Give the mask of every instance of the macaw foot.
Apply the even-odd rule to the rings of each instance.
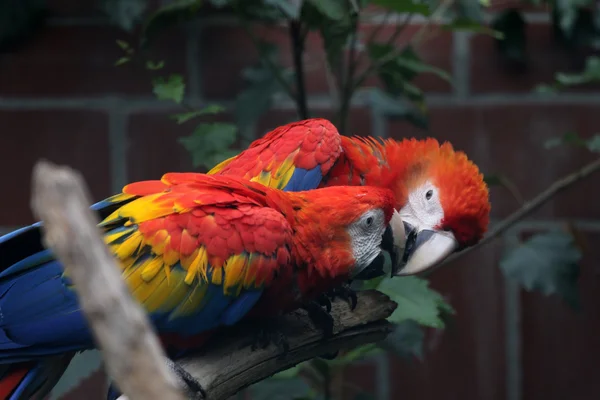
[[[179,384],[187,399],[194,400],[202,400],[206,398],[206,393],[200,383],[188,373],[188,372],[175,362],[168,358],[166,360],[167,368],[173,372],[177,378]],[[126,396],[122,395],[120,391],[116,386],[114,382],[111,382],[107,395],[107,400],[129,400]]]
[[[334,321],[328,310],[323,309],[319,302],[316,301],[305,304],[302,308],[307,311],[310,318],[315,325],[323,331],[325,337],[330,337],[333,333]]]
[[[178,364],[170,359],[166,359],[167,366],[177,377],[186,397],[189,399],[197,400],[201,400],[206,398],[206,392],[200,383],[193,377],[182,367]]]
[[[331,290],[328,294],[332,300],[338,297],[348,302],[352,311],[355,309],[357,304],[357,296],[356,292],[351,288],[349,284],[345,283]]]
[[[274,322],[268,320],[261,323],[261,327],[254,338],[251,348],[253,351],[259,349],[264,349],[271,344],[273,344],[278,347],[282,354],[281,354],[280,358],[284,358],[289,350],[289,344],[285,335]]]

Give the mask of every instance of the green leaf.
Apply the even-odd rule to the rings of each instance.
[[[208,115],[212,115],[220,113],[226,110],[224,107],[217,105],[211,105],[199,110],[176,114],[169,116],[173,119],[175,119],[178,124],[182,124],[190,120],[201,116]]]
[[[421,360],[423,356],[423,346],[425,334],[422,327],[415,320],[405,320],[395,325],[395,328],[380,345],[383,348],[390,351],[399,356],[406,359],[411,359],[412,357],[416,357]]]
[[[429,16],[431,13],[430,6],[426,3],[416,2],[408,0],[373,0],[372,4],[387,8],[388,9],[397,13],[404,13],[417,14],[425,16]]]
[[[308,3],[315,7],[320,13],[324,15],[328,18],[332,20],[337,21],[342,19],[346,17],[349,13],[350,8],[350,4],[348,0],[306,0],[306,3]]]
[[[494,186],[501,185],[502,183],[502,178],[500,175],[496,174],[485,174],[484,177],[484,182],[489,186]]]
[[[563,231],[552,231],[535,235],[531,238],[507,253],[500,262],[500,266],[506,277],[517,281],[528,291],[539,291],[546,295],[558,294],[572,307],[577,308],[579,304],[579,298],[577,286],[577,280],[579,276],[579,265],[582,255],[572,236]]]
[[[501,32],[491,28],[476,21],[470,19],[462,18],[457,18],[451,23],[442,25],[443,30],[457,31],[461,31],[473,33],[478,34],[485,34],[493,37],[496,39],[500,40],[504,39],[504,34]]]
[[[147,8],[147,0],[102,0],[101,7],[105,13],[107,13],[111,22],[117,25],[127,31],[130,31],[134,28],[135,24],[142,20],[143,15]]]
[[[128,50],[130,47],[129,43],[128,43],[125,41],[118,39],[117,38],[116,42],[119,47],[123,50]]]
[[[492,28],[496,31],[501,33],[503,37],[502,40],[497,40],[496,45],[497,49],[502,57],[507,61],[516,65],[523,66],[527,63],[526,40],[526,22],[519,10],[513,8],[500,12],[492,22]]]
[[[587,147],[591,152],[600,153],[600,134],[597,134],[587,141]]]
[[[392,322],[397,323],[408,320],[413,320],[422,325],[435,328],[444,328],[444,323],[440,316],[442,312],[454,313],[453,309],[443,298],[439,293],[428,287],[429,283],[427,280],[411,276],[406,277],[401,277],[387,278],[380,283],[378,290],[386,294],[399,305],[392,315],[387,319]]]
[[[313,398],[311,395],[311,390],[307,383],[302,379],[297,377],[298,378],[284,379],[267,379],[250,386],[248,390],[252,400],[289,400],[292,398],[304,398],[308,399]]]
[[[384,92],[377,88],[373,88],[370,92],[370,101],[377,109],[390,114],[397,118],[401,118],[406,120],[418,127],[426,130],[428,126],[428,118],[418,101],[416,106],[408,104],[409,102],[401,98],[396,97]]]
[[[237,96],[235,106],[235,116],[237,125],[241,127],[249,127],[266,111],[270,109],[273,95],[277,93],[282,92],[282,88],[272,71],[263,59],[261,65],[248,68],[243,71],[243,75],[248,84],[245,90]],[[274,65],[278,67],[278,72],[288,83],[292,76],[288,71],[277,65],[276,59],[278,48],[270,43],[261,42],[259,46],[263,46],[263,54],[272,59]]]
[[[146,69],[151,70],[159,70],[165,67],[165,63],[164,61],[154,62],[149,60],[149,61],[146,62]]]
[[[577,133],[571,132],[567,132],[561,137],[557,137],[549,139],[543,144],[546,149],[551,149],[559,146],[567,144],[568,145],[572,145],[580,147],[586,147],[586,141],[580,137]]]
[[[425,63],[420,60],[417,55],[411,47],[407,47],[407,48],[396,60],[400,67],[404,69],[406,75],[408,75],[408,70],[416,75],[423,73],[430,73],[435,75],[448,82],[451,82],[452,80],[451,76],[445,71],[441,69]]]
[[[202,0],[177,0],[170,4],[162,6],[156,11],[151,14],[146,20],[142,29],[142,45],[146,46],[157,36],[159,32],[167,28],[189,20],[196,16],[202,3]]]
[[[583,84],[590,83],[600,82],[600,58],[595,56],[591,56],[587,58],[585,67],[583,71],[579,74],[568,74],[559,72],[555,76],[555,80],[560,84],[564,86],[570,86],[579,85]]]
[[[182,103],[185,92],[185,85],[183,76],[176,74],[172,74],[166,79],[163,77],[157,77],[153,79],[153,92],[159,100],[172,100],[178,104]]]
[[[203,166],[209,168],[230,157],[234,156],[238,151],[229,148],[235,143],[237,136],[237,129],[236,125],[229,123],[215,122],[217,123],[203,123],[199,125],[190,136],[181,138],[178,140],[191,154],[194,167]]]
[[[114,65],[117,66],[119,66],[128,63],[131,59],[128,57],[122,57],[116,61]]]

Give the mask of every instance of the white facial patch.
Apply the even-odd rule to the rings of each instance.
[[[409,193],[407,203],[400,211],[400,215],[402,220],[414,226],[427,229],[431,229],[435,226],[440,224],[444,216],[444,212],[439,197],[439,191],[437,187],[427,180],[426,182]]]
[[[349,226],[348,230],[351,240],[354,259],[355,259],[356,273],[369,266],[373,261],[381,252],[381,247],[382,237],[385,230],[385,216],[383,210],[379,209],[366,211],[359,219]]]

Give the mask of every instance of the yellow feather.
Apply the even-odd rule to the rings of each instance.
[[[142,234],[138,231],[134,231],[128,238],[124,240],[115,253],[119,259],[123,259],[136,253],[139,249],[142,244],[143,240]]]
[[[164,261],[166,265],[172,266],[173,265],[179,261],[179,252],[171,248],[168,248],[165,252],[163,256]]]
[[[220,268],[212,268],[212,283],[216,285],[221,285],[223,280],[223,269],[222,267]]]
[[[198,253],[196,257],[187,270],[187,274],[185,278],[185,282],[190,286],[197,275],[207,282],[207,277],[206,273],[208,261],[207,259],[206,250],[204,246],[203,246],[198,249]]]
[[[183,316],[191,314],[198,311],[201,307],[204,301],[209,299],[205,299],[206,294],[208,289],[208,284],[201,284],[203,285],[198,285],[193,288],[187,299],[181,302],[181,303],[175,310],[172,314],[170,318],[175,318],[179,316]]]
[[[198,254],[199,250],[195,249],[191,255],[187,256],[183,256],[180,261],[182,268],[187,271],[190,267],[193,261],[194,261]]]
[[[144,305],[149,312],[157,311],[162,312],[171,311],[184,302],[186,297],[190,291],[190,287],[183,282],[184,275],[180,272],[172,272],[175,277],[174,284],[169,284],[169,274],[166,273],[169,269],[165,268],[166,277],[151,295],[146,300]]]
[[[248,257],[246,272],[243,283],[244,288],[248,288],[256,284],[256,274],[258,263],[261,259],[262,256],[254,254],[250,254]]]
[[[208,172],[206,173],[210,175],[219,173],[219,172],[227,166],[230,162],[234,160],[237,156],[233,156],[235,157],[232,157],[223,161],[215,166]]]
[[[241,284],[243,279],[247,261],[246,255],[240,254],[238,255],[230,256],[227,260],[224,266],[225,270],[225,279],[223,289],[225,294],[229,294],[235,289],[237,289],[237,295],[241,289]]]
[[[140,272],[142,280],[148,282],[155,278],[161,269],[163,269],[164,264],[163,260],[159,257],[151,257],[139,267],[141,272]]]
[[[113,242],[118,240],[124,236],[131,233],[131,230],[123,230],[125,231],[120,231],[108,233],[104,235],[104,240],[106,244],[110,244]]]

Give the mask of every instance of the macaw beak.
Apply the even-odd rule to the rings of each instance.
[[[458,248],[458,243],[451,232],[442,231],[438,231],[430,229],[421,229],[404,221],[404,229],[406,236],[405,250],[398,269],[392,271],[392,276],[400,276],[413,275],[429,269],[439,264]]]
[[[354,278],[361,280],[369,280],[380,276],[384,274],[385,257],[383,251],[387,252],[390,256],[392,267],[392,271],[396,271],[404,265],[402,257],[405,251],[406,234],[405,233],[405,226],[398,212],[395,210],[389,224],[386,228],[382,237],[381,248],[382,252],[377,257],[368,267],[364,269]]]

